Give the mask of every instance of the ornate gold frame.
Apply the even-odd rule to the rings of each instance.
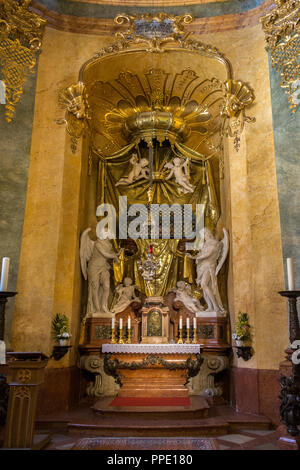
[[[220,126],[220,134],[234,136],[236,149],[238,152],[240,135],[244,126],[244,122],[253,122],[253,119],[247,118],[244,113],[246,107],[253,103],[254,95],[250,87],[240,81],[234,81],[231,64],[227,58],[214,47],[188,37],[189,33],[184,33],[184,25],[193,22],[193,18],[189,13],[182,16],[170,16],[164,13],[154,14],[144,14],[140,16],[132,16],[121,14],[115,18],[115,22],[120,25],[127,23],[129,27],[127,31],[116,33],[117,41],[111,45],[100,50],[93,57],[83,64],[80,70],[78,83],[61,93],[59,101],[62,107],[66,109],[66,114],[64,119],[57,120],[58,123],[66,123],[72,140],[72,151],[76,150],[76,141],[91,122],[88,109],[89,101],[86,88],[86,72],[108,57],[119,59],[127,54],[152,53],[154,61],[158,55],[166,52],[169,57],[172,52],[187,53],[196,53],[209,58],[214,59],[224,65],[226,73],[226,79],[223,85],[223,92],[224,102],[219,112],[224,124]],[[154,99],[150,99],[152,103],[147,111],[150,116],[142,115],[136,116],[127,124],[132,132],[140,133],[145,140],[149,140],[142,128],[148,126],[148,119],[164,129],[168,128],[168,133],[172,135],[166,114],[170,110],[168,104],[158,108]],[[182,129],[181,123],[173,119],[171,126],[173,130],[173,140],[185,141],[181,135],[177,134],[176,127]],[[161,139],[165,134],[161,131]],[[110,112],[115,112],[114,106]],[[173,110],[173,116],[177,113]],[[160,134],[156,131],[156,136]],[[182,106],[181,102],[178,106]]]

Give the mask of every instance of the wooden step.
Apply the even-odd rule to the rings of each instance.
[[[173,389],[175,388],[162,390],[160,389],[153,389],[155,388],[144,390],[146,389],[122,389],[124,388],[120,389],[118,393],[118,397],[174,397],[188,397],[189,395],[188,390],[184,389]]]
[[[92,407],[95,416],[101,416],[102,419],[115,419],[119,422],[128,419],[130,420],[141,419],[142,422],[153,419],[161,420],[166,419],[172,420],[177,419],[185,420],[188,419],[199,419],[208,417],[209,406],[205,398],[201,397],[190,397],[191,405],[187,406],[109,406],[113,399],[112,398],[107,398],[99,399]]]
[[[187,436],[191,437],[196,436],[211,436],[227,434],[228,433],[229,425],[224,421],[215,422],[212,418],[205,420],[200,420],[196,423],[193,419],[190,423],[180,424],[177,422],[173,424],[171,423],[162,423],[159,421],[155,424],[124,424],[124,425],[116,423],[112,425],[103,423],[97,425],[89,424],[70,423],[68,426],[68,430],[70,434],[75,434],[93,436],[127,436],[134,437],[138,436],[143,437],[158,437]]]

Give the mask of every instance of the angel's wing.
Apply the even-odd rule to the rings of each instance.
[[[220,243],[222,244],[221,254],[220,255],[218,261],[218,266],[217,264],[215,275],[217,276],[223,265],[227,256],[229,249],[229,235],[226,229],[224,227],[223,230],[224,236]]]
[[[80,241],[80,255],[81,267],[83,275],[85,280],[87,280],[87,264],[89,261],[92,255],[94,245],[94,241],[90,239],[89,234],[92,228],[88,228],[82,233]]]

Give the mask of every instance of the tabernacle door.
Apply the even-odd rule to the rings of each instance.
[[[146,299],[145,305],[142,309],[142,343],[157,343],[155,344],[168,343],[169,341],[169,309],[164,305],[162,297],[150,297]]]

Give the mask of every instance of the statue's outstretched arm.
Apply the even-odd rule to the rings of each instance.
[[[117,252],[116,254],[112,249],[108,251],[107,249],[107,251],[98,243],[96,243],[96,248],[100,254],[106,258],[110,259],[114,259],[118,260]]]
[[[173,167],[170,171],[169,175],[164,179],[168,180],[172,177],[174,172],[174,168]]]
[[[203,249],[202,247],[202,252],[197,255],[196,256],[196,260],[203,260],[208,258],[214,253],[215,249],[214,245]]]

